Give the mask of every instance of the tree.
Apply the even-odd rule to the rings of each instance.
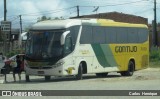
[[[41,16],[43,17],[38,17],[37,22],[43,21],[46,20],[51,20],[51,17]]]
[[[41,16],[43,17],[38,17],[37,20],[37,22],[48,20],[63,20],[64,19],[61,15],[61,17],[50,18],[52,17]]]
[[[52,20],[61,20],[65,19],[61,16],[62,17],[56,17]]]

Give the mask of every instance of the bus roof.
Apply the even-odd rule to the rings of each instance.
[[[62,29],[75,25],[81,25],[81,21],[76,19],[68,19],[66,20],[52,20],[42,21],[34,24],[31,28],[31,30],[47,30],[58,29]]]
[[[147,28],[147,26],[143,24],[136,24],[128,23],[120,22],[116,22],[112,20],[104,19],[96,19],[87,18],[83,19],[74,19],[58,20],[52,20],[42,21],[34,24],[30,29],[31,30],[45,30],[60,29],[64,29],[72,26],[79,25],[83,25],[81,24],[88,25],[101,26],[122,27],[136,27],[143,28]]]

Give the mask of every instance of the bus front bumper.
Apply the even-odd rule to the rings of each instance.
[[[67,75],[67,72],[63,70],[62,66],[60,66],[60,67],[48,69],[34,69],[27,67],[25,67],[26,76],[27,75],[32,75],[45,76],[60,76]]]

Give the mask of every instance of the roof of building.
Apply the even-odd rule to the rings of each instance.
[[[109,12],[105,13],[101,13],[88,15],[84,15],[77,17],[71,17],[71,19],[78,18],[98,18],[109,19],[113,20],[117,22],[122,22],[133,23],[140,24],[144,24],[148,25],[148,19],[143,17],[129,14],[127,14],[120,12]]]

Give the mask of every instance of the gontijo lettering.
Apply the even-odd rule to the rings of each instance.
[[[137,52],[137,46],[117,46],[116,45],[115,50],[116,53],[129,52]]]

